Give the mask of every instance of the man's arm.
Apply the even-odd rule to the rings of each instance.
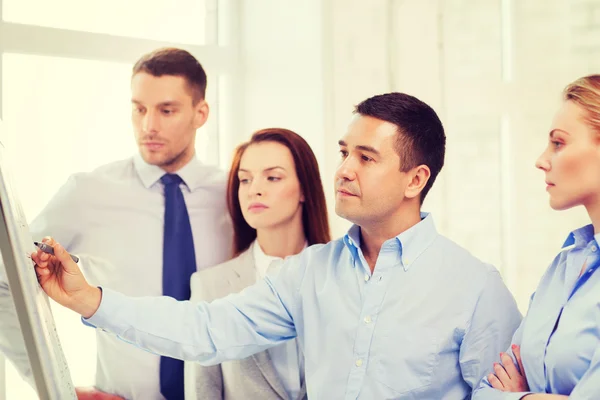
[[[476,388],[482,378],[492,371],[493,363],[499,360],[499,354],[507,348],[515,331],[521,322],[522,317],[517,307],[515,300],[498,273],[494,271],[489,273],[483,289],[480,295],[470,322],[467,328],[460,350],[459,360],[463,377],[472,389]]]
[[[224,396],[224,389],[223,374],[221,365],[203,366],[194,362],[184,362],[184,378],[185,394],[186,400],[206,399],[207,400],[223,400]],[[229,288],[228,284],[223,278],[224,270],[220,265],[194,274],[190,282],[191,290],[191,294],[190,301],[195,302],[205,301],[209,302],[224,296],[226,292],[221,292],[220,290],[226,283]],[[217,289],[222,295],[217,297],[216,296]],[[215,268],[218,272],[214,274]],[[220,279],[215,279],[216,275]]]
[[[304,254],[288,258],[280,269],[262,281],[238,294],[228,296],[210,303],[179,302],[169,297],[149,297],[131,298],[107,289],[101,291],[89,285],[78,267],[63,248],[50,240],[45,242],[53,245],[55,257],[39,251],[32,254],[42,288],[55,301],[89,318],[86,323],[116,334],[120,338],[150,352],[184,360],[197,361],[204,365],[214,365],[226,360],[241,359],[296,337],[294,318],[300,311],[299,293],[305,271],[306,263]]]
[[[295,307],[282,299],[290,293],[283,293],[270,280],[264,280],[242,292],[211,302],[193,303],[189,301],[180,302],[168,297],[155,297],[131,298],[104,288],[99,309],[86,322],[92,325],[115,334],[121,339],[156,354],[189,361],[196,361],[205,366],[214,365],[227,360],[241,359],[279,344],[296,336],[295,328],[289,307]]]

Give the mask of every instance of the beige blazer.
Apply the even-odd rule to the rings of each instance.
[[[263,351],[245,359],[225,362],[219,365],[208,367],[203,367],[196,363],[185,362],[185,388],[186,400],[206,399],[211,400],[245,400],[249,399],[280,400],[287,400],[286,392],[273,366],[267,351]],[[240,291],[256,282],[256,270],[252,247],[233,259],[217,266],[194,273],[191,278],[191,301],[211,301]],[[306,399],[306,391],[305,382],[302,383],[298,400]]]

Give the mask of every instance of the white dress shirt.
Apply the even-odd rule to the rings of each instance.
[[[47,235],[52,236],[68,250],[81,258],[80,265],[91,284],[114,288],[131,296],[162,296],[163,255],[164,197],[160,178],[165,172],[160,168],[146,163],[138,156],[105,165],[90,173],[80,173],[72,176],[29,227],[33,237],[36,241]],[[184,182],[181,187],[191,221],[198,270],[217,264],[229,258],[231,251],[231,224],[226,209],[226,175],[216,168],[204,165],[195,158],[177,172]],[[97,367],[96,386],[102,390],[128,399],[161,400],[159,376],[159,357],[129,345],[97,329]]]
[[[288,395],[288,399],[297,399],[301,388],[301,383],[304,377],[301,376],[303,369],[300,363],[303,363],[303,357],[299,357],[299,351],[297,339],[292,339],[281,345],[273,347],[267,350],[274,367]],[[257,281],[263,280],[267,274],[271,263],[278,260],[282,258],[266,255],[256,240],[253,244],[253,255],[256,269]]]

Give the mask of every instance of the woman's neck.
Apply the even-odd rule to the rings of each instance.
[[[587,204],[585,206],[594,228],[594,234],[600,233],[600,200],[598,201],[591,201]]]
[[[301,213],[298,213],[299,218],[296,217],[288,223],[275,227],[265,228],[257,230],[257,241],[264,253],[270,256],[284,258],[291,255],[297,254],[302,251],[305,246],[306,239],[301,218]]]

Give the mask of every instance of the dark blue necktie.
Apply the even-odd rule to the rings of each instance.
[[[163,295],[172,297],[178,300],[190,300],[190,277],[196,270],[196,264],[193,237],[188,212],[180,186],[182,180],[177,174],[166,174],[160,179],[164,186],[165,202],[164,226],[163,263]],[[162,395],[168,400],[175,400],[184,399],[184,365],[183,361],[167,357],[161,357],[160,364],[160,387]]]

